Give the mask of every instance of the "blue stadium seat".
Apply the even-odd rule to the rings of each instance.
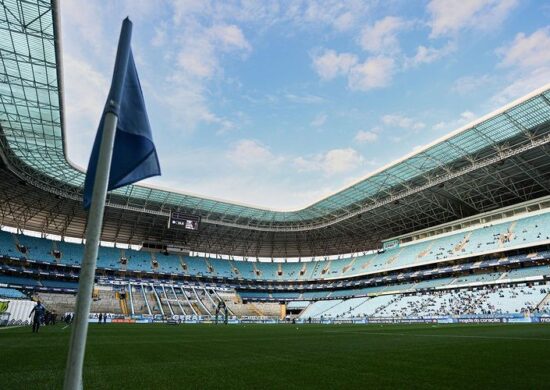
[[[405,244],[385,251],[340,259],[302,262],[272,262],[250,261],[205,258],[193,256],[182,256],[100,246],[97,264],[98,268],[123,269],[135,271],[195,275],[256,280],[323,280],[362,275],[455,258],[499,251],[518,246],[528,246],[550,240],[550,213],[525,215],[516,220],[490,224],[483,227],[443,235]],[[32,260],[59,263],[69,265],[80,265],[84,250],[84,246],[80,244],[52,241],[35,237],[0,232],[0,253],[14,257],[25,257]],[[27,248],[27,253],[23,255],[16,247],[15,240]],[[60,257],[56,258],[52,252],[55,248],[60,251]],[[433,287],[429,281],[422,284],[426,288]],[[120,261],[124,256],[127,260],[125,265]],[[471,277],[468,282],[476,282],[475,277]]]
[[[19,299],[28,299],[28,298],[25,294],[18,290],[17,289],[7,288],[0,287],[0,298]]]

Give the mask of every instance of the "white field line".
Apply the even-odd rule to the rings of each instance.
[[[438,335],[434,334],[403,333],[391,332],[370,332],[352,331],[348,332],[336,331],[325,331],[325,333],[338,333],[342,334],[347,333],[351,333],[372,335],[393,336],[403,336],[426,337],[453,338],[488,339],[515,340],[519,340],[524,341],[528,340],[537,341],[550,341],[550,338],[524,337],[517,337],[495,336],[466,335],[454,335],[442,334]]]
[[[14,326],[2,327],[0,329],[1,330],[13,329],[23,327],[26,325],[22,325],[18,326]]]

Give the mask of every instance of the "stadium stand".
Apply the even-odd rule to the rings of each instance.
[[[10,288],[6,288],[0,287],[0,298],[21,299],[27,299],[27,296],[19,290]]]
[[[550,233],[544,230],[543,226],[550,226],[550,212],[540,214],[524,215],[511,221],[469,228],[461,232],[433,237],[379,253],[309,263],[291,262],[231,261],[224,259],[217,259],[175,255],[106,247],[100,247],[97,266],[101,269],[122,269],[130,271],[226,278],[238,278],[273,281],[326,280],[354,277],[463,258],[501,252],[501,251],[550,243]],[[71,265],[79,265],[83,250],[83,245],[49,240],[21,235],[14,236],[6,232],[0,232],[0,247],[4,256],[11,256],[15,253],[30,260]],[[60,252],[58,260],[53,254],[54,249]],[[306,277],[308,267],[314,270]],[[26,254],[16,249],[26,248]]]
[[[405,294],[396,294],[331,301],[320,301],[311,304],[300,314],[300,318],[305,319],[310,317],[320,319],[321,317],[337,319],[360,317],[388,317],[395,318],[412,317],[433,317],[473,315],[520,314],[544,311],[549,303],[545,299],[550,291],[550,284],[534,286],[521,285],[510,287],[484,287],[474,290],[463,289],[427,292],[409,295]]]
[[[42,286],[42,284],[37,280],[28,277],[24,277],[0,274],[0,283],[8,284],[10,285],[33,286]]]

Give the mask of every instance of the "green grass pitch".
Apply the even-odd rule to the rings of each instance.
[[[90,324],[83,385],[87,389],[166,389],[211,388],[229,389],[374,388],[417,388],[421,389],[460,388],[548,388],[550,384],[550,325],[342,325],[194,325]],[[30,327],[0,329],[0,389],[61,389],[70,330],[59,326],[41,328],[39,335],[31,333]]]

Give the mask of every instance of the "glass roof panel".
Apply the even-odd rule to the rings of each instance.
[[[64,139],[61,117],[61,104],[58,77],[56,45],[54,33],[55,24],[50,3],[41,1],[4,0],[0,15],[0,122],[9,150],[24,164],[33,168],[43,175],[60,180],[67,185],[81,189],[84,179],[84,174],[72,166],[65,158]],[[147,203],[156,202],[166,209],[182,207],[196,211],[204,215],[219,214],[216,218],[252,220],[256,223],[294,222],[329,219],[346,212],[347,208],[363,206],[369,200],[428,173],[444,164],[450,163],[499,142],[505,141],[550,120],[549,91],[544,91],[543,97],[537,96],[523,101],[508,110],[460,132],[412,156],[366,178],[351,186],[298,211],[274,211],[136,185],[116,190],[114,194],[127,198],[128,204],[140,207]]]

